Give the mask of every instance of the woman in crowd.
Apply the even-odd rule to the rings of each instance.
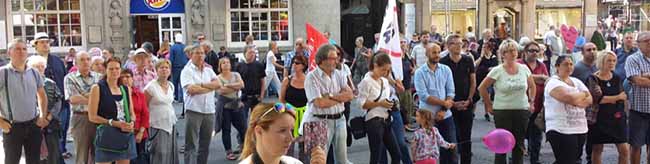
[[[294,137],[298,137],[301,134],[300,127],[302,119],[307,107],[306,105],[307,99],[304,87],[304,83],[306,75],[305,73],[307,70],[307,58],[301,55],[293,56],[292,62],[292,66],[291,70],[294,70],[294,74],[283,80],[279,95],[279,102],[289,104],[293,106],[295,111],[296,119],[294,127],[293,132]],[[299,142],[299,150],[298,159],[303,161],[307,158],[304,149],[302,149],[304,144],[303,142]],[[293,151],[295,146],[293,144],[288,151],[288,155],[296,157]]]
[[[475,61],[476,73],[477,84],[481,84],[482,82],[490,71],[501,63],[499,55],[492,52],[496,47],[494,42],[487,41],[483,43],[482,49],[480,52],[480,56],[475,57]],[[492,101],[494,97],[494,92],[492,88],[489,88],[488,91],[490,95]],[[490,117],[489,112],[486,111],[484,116],[487,121],[490,121]],[[478,102],[480,98],[480,94],[475,94],[474,98],[474,102]],[[477,90],[478,92],[478,87]]]
[[[270,41],[268,47],[269,45],[269,50],[266,54],[266,58],[265,58],[261,60],[265,60],[265,71],[266,75],[264,79],[264,85],[267,89],[272,86],[273,90],[273,91],[277,92],[280,88],[280,81],[278,77],[276,69],[281,68],[279,69],[285,68],[281,65],[276,62],[277,59],[275,54],[279,54],[279,48],[278,50],[277,42],[273,41]],[[267,94],[269,93],[268,91]]]
[[[592,95],[593,105],[587,109],[587,118],[589,125],[588,137],[592,144],[592,157],[591,161],[595,164],[601,164],[602,160],[603,144],[607,144],[611,143],[616,144],[617,149],[619,154],[618,159],[618,164],[626,164],[629,160],[629,147],[627,140],[626,130],[628,129],[626,112],[624,110],[627,97],[622,86],[623,78],[613,73],[617,62],[617,57],[615,53],[610,51],[605,51],[598,54],[596,61],[596,65],[599,71],[589,77],[586,85]]]
[[[533,107],[533,102],[535,95],[535,84],[531,76],[531,72],[526,66],[516,63],[518,52],[518,44],[513,40],[507,39],[499,46],[499,52],[504,58],[504,63],[493,68],[487,75],[479,87],[479,91],[485,105],[486,111],[494,115],[495,127],[505,129],[509,131],[514,135],[516,142],[515,146],[512,152],[512,161],[516,164],[523,164],[524,139],[528,123],[529,109]],[[495,163],[499,164],[503,164],[507,163],[506,154],[496,154]],[[491,99],[487,89],[492,85],[495,91],[494,102],[490,101]]]
[[[551,145],[556,161],[555,163],[562,164],[573,164],[580,161],[583,146],[585,142],[585,135],[588,129],[585,114],[585,108],[590,106],[592,102],[592,98],[586,86],[578,79],[570,76],[574,69],[573,62],[569,56],[559,56],[555,64],[557,71],[557,75],[551,77],[547,82],[544,90],[545,102],[544,100],[546,127],[546,136]]]
[[[385,147],[390,153],[392,163],[396,164],[400,163],[401,155],[397,142],[391,128],[390,119],[390,112],[394,102],[389,99],[390,95],[390,85],[387,79],[382,76],[389,73],[391,66],[390,57],[381,51],[372,57],[369,68],[370,71],[358,85],[359,91],[358,101],[362,104],[362,108],[368,111],[365,119],[366,123],[366,128],[370,150],[370,163],[375,164],[379,163]]]
[[[105,60],[103,57],[99,56],[95,56],[91,58],[91,71],[98,73],[102,75],[105,75],[106,68],[104,64]]]
[[[357,84],[363,79],[365,75],[369,70],[368,68],[369,64],[368,62],[372,56],[372,52],[362,44],[365,42],[362,36],[356,38],[355,42],[354,57],[354,62],[353,60],[352,65],[353,75],[352,73],[353,81],[356,85]]]
[[[159,50],[157,51],[157,55],[159,58],[163,58],[168,59],[169,57],[169,53],[170,45],[168,40],[165,40],[161,45]]]
[[[271,104],[259,103],[252,111],[250,116],[249,127],[246,132],[246,136],[240,164],[255,164],[259,163],[272,164],[302,164],[302,162],[292,157],[285,155],[294,138],[292,130],[295,124],[295,112],[287,105],[279,103],[275,105]],[[324,151],[318,145],[312,149],[310,164],[325,164],[325,160],[326,156]]]
[[[409,146],[406,142],[405,131],[405,125],[404,120],[409,119],[402,116],[402,110],[399,106],[401,99],[399,99],[398,94],[406,91],[401,80],[398,80],[397,81],[391,67],[386,74],[382,75],[384,78],[388,80],[390,89],[390,93],[389,100],[394,103],[389,113],[392,119],[392,123],[388,126],[390,126],[397,143],[400,150],[402,163],[405,164],[411,164],[412,162],[409,153]],[[382,160],[386,161],[386,152],[384,151],[382,156]]]
[[[232,150],[231,143],[231,125],[235,127],[239,134],[238,140],[242,145],[242,138],[246,130],[246,123],[245,112],[242,108],[242,104],[237,93],[244,87],[244,83],[239,73],[231,71],[230,60],[229,58],[221,58],[219,61],[219,70],[220,74],[216,77],[220,83],[221,88],[217,90],[218,98],[217,108],[221,108],[223,112],[221,123],[222,135],[222,142],[226,152],[226,159],[231,160],[237,160],[237,153]]]
[[[143,92],[136,88],[134,88],[134,80],[133,73],[127,69],[123,69],[120,76],[120,84],[129,88],[131,92],[130,97],[131,95],[132,102],[129,104],[133,105],[133,109],[135,113],[135,118],[137,118],[134,122],[135,137],[136,141],[136,145],[138,157],[130,163],[145,164],[149,163],[145,157],[145,148],[146,142],[148,138],[148,129],[150,126],[149,117],[149,110],[147,101],[145,96]]]
[[[74,48],[70,48],[68,54],[65,56],[66,70],[70,71],[69,70],[72,68],[74,64],[74,60],[76,55],[76,50]]]
[[[107,69],[105,78],[98,83],[92,86],[89,101],[89,109],[88,113],[90,121],[99,125],[96,134],[96,141],[102,139],[101,136],[115,131],[106,130],[109,128],[115,128],[121,131],[129,134],[128,137],[122,137],[118,139],[112,138],[112,142],[119,143],[128,143],[128,148],[124,151],[114,151],[103,149],[98,144],[95,153],[95,161],[99,164],[109,164],[113,162],[117,164],[128,164],[129,160],[133,159],[137,156],[136,152],[135,137],[133,134],[134,130],[135,112],[130,102],[132,102],[130,91],[127,87],[118,84],[121,70],[120,64],[120,60],[116,58],[111,58],[106,61],[104,65]]]
[[[27,61],[27,66],[34,68],[39,74],[44,81],[44,86],[48,102],[47,106],[48,114],[45,119],[49,120],[49,124],[42,131],[44,135],[45,145],[48,150],[48,155],[46,160],[40,162],[46,164],[58,164],[62,154],[60,151],[59,142],[60,134],[62,133],[62,129],[60,123],[60,118],[59,114],[61,111],[62,106],[63,94],[57,87],[55,82],[49,78],[45,77],[45,71],[47,64],[47,60],[43,57],[38,55],[34,55],[29,57]]]
[[[144,89],[147,100],[150,110],[150,129],[149,133],[151,142],[150,157],[151,163],[160,164],[179,164],[179,154],[177,141],[175,124],[177,121],[173,105],[174,95],[174,86],[168,79],[171,73],[171,62],[166,59],[162,59],[157,62],[155,66],[158,76],[156,80],[149,82]]]

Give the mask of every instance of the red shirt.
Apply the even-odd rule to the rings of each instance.
[[[540,112],[543,107],[544,86],[544,84],[536,84],[536,93],[534,103],[534,112]],[[533,75],[544,75],[548,76],[549,74],[545,65],[545,64],[536,60],[537,66],[535,69],[531,69],[522,59],[517,60],[518,63],[523,64],[529,68]]]
[[[134,118],[136,118],[134,126],[136,132],[138,132],[141,127],[145,128],[143,139],[146,139],[148,136],[148,130],[146,130],[150,127],[149,120],[149,111],[145,96],[142,92],[136,89],[132,89],[132,104],[136,117]]]

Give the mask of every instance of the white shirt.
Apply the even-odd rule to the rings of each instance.
[[[149,107],[150,117],[150,126],[153,128],[161,129],[171,134],[173,129],[173,127],[177,120],[174,109],[173,105],[174,97],[174,85],[170,82],[167,83],[167,89],[166,94],[162,89],[159,82],[157,80],[153,80],[144,87],[144,91],[150,95],[151,97],[148,103]]]
[[[271,73],[275,74],[276,70],[274,65],[272,64],[275,62],[275,58],[276,58],[273,52],[271,51],[269,51],[266,56],[266,64],[265,71],[267,72],[267,76],[270,72]]]
[[[288,156],[282,156],[280,160],[282,162],[285,164],[303,164],[302,162],[295,158]],[[240,162],[239,164],[252,164],[252,155],[249,155],[249,156]]]
[[[183,69],[181,72],[180,82],[182,87],[183,87],[185,107],[188,110],[205,114],[210,114],[215,113],[215,92],[211,91],[207,93],[196,95],[190,95],[188,92],[186,87],[190,85],[204,83],[208,83],[217,78],[216,74],[214,73],[213,69],[207,67],[206,63],[202,70],[198,70],[198,68],[190,61]]]
[[[361,105],[368,101],[374,101],[376,100],[381,101],[390,98],[390,89],[391,87],[386,78],[382,77],[379,79],[383,85],[378,81],[372,78],[371,73],[367,73],[366,75],[358,85],[359,95],[357,99]],[[379,106],[371,109],[364,109],[368,111],[365,120],[367,121],[373,118],[377,117],[384,118],[388,118],[389,114],[388,111],[391,109]]]
[[[545,99],[544,104],[545,108],[546,132],[553,130],[563,134],[582,134],[587,133],[588,130],[586,117],[584,108],[562,103],[550,95],[550,92],[557,87],[564,87],[571,93],[588,91],[588,89],[579,79],[572,77],[569,79],[573,82],[574,86],[570,86],[561,80],[556,76],[552,76],[547,83],[544,89],[544,93]]]
[[[426,49],[422,43],[420,43],[413,48],[411,55],[415,58],[416,62],[416,67],[414,68],[419,68],[424,65],[425,65],[428,59],[427,58],[426,53]]]

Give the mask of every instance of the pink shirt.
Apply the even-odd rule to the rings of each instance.
[[[151,81],[157,78],[157,76],[155,72],[150,71],[146,69],[142,72],[134,68],[133,70],[132,68],[133,75],[133,79],[134,83],[133,84],[133,88],[135,88],[139,90],[141,92],[143,92],[145,86]]]

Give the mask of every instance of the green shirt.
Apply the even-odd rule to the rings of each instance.
[[[528,85],[527,83],[527,79],[531,74],[530,70],[525,66],[521,64],[517,64],[519,67],[516,75],[512,75],[508,74],[504,68],[503,64],[494,68],[488,73],[487,77],[496,80],[493,86],[495,90],[495,96],[493,104],[493,109],[498,110],[502,110],[506,109],[510,110],[514,109],[527,110],[529,107],[527,92]]]

